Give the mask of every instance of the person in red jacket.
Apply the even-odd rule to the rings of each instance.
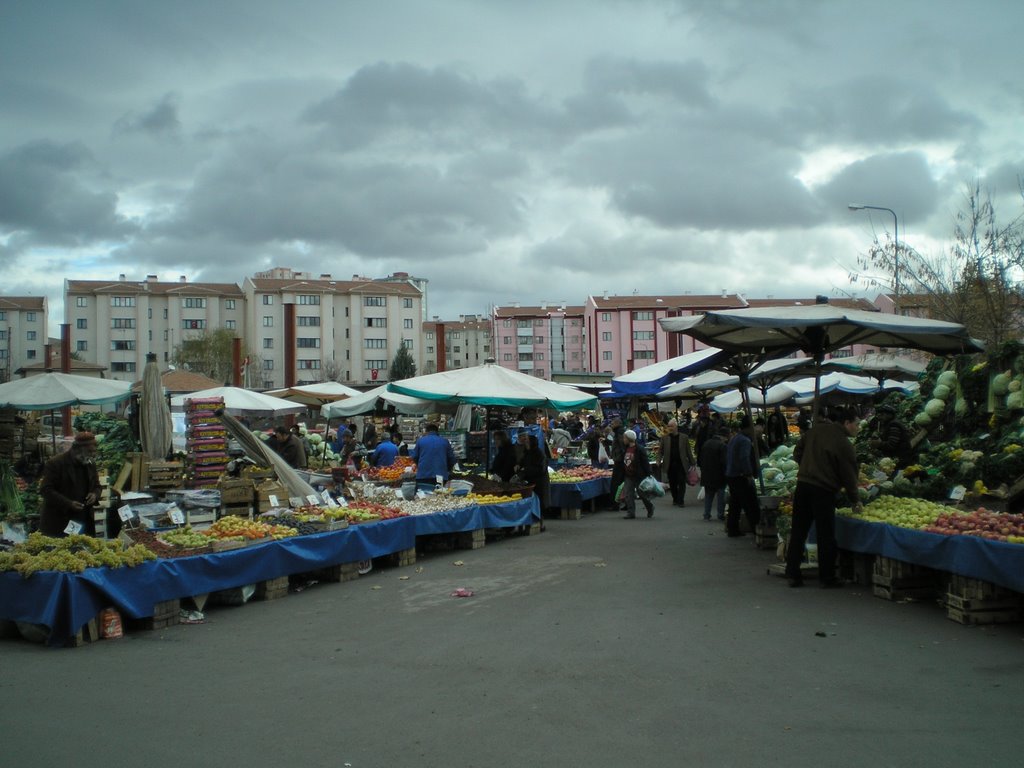
[[[652,502],[637,490],[641,481],[652,473],[646,451],[637,441],[637,434],[632,430],[626,430],[623,434],[623,443],[624,447],[622,459],[623,469],[623,484],[624,488],[623,501],[626,506],[626,512],[625,519],[632,519],[636,517],[635,508],[635,498],[638,494],[646,509],[648,518],[653,517],[654,511]]]

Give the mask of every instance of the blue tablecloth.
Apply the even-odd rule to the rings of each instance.
[[[113,606],[130,619],[152,616],[155,605],[163,601],[203,594],[330,566],[374,558],[414,547],[417,535],[523,525],[540,518],[539,500],[534,496],[519,501],[355,525],[339,531],[296,537],[209,555],[151,561],[134,568],[93,568],[80,573],[38,572],[26,580],[16,573],[0,573],[0,619],[42,624],[51,628],[49,644],[61,645],[101,610]]]
[[[573,483],[550,483],[550,500],[551,506],[563,509],[578,509],[582,507],[582,502],[611,493],[611,477],[605,477]]]
[[[1018,592],[1024,592],[1024,546],[967,536],[951,536],[856,520],[839,516],[837,520],[836,537],[840,548],[856,552],[879,555],[996,584]]]

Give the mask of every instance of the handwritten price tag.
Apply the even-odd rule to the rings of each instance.
[[[959,485],[950,490],[949,499],[959,501],[963,500],[967,490],[965,486]]]
[[[269,497],[269,502],[272,507],[281,507],[277,496],[270,493]]]
[[[347,501],[344,496],[339,496],[338,500],[337,501],[339,506],[343,508],[347,508],[349,506]]]
[[[291,507],[296,508],[303,506],[302,497],[289,497],[289,503]]]
[[[76,521],[70,520],[63,532],[69,535],[74,535],[80,533],[83,529],[83,525]]]
[[[118,513],[119,517],[122,522],[128,522],[132,520],[134,516],[134,512],[130,505],[123,505],[118,509]]]
[[[174,505],[168,511],[168,515],[172,523],[176,525],[181,525],[185,523],[185,516],[181,509]]]

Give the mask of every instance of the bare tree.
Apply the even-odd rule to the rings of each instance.
[[[866,255],[858,259],[858,270],[850,272],[850,279],[867,287],[893,288],[897,266],[901,291],[897,311],[906,314],[918,314],[962,324],[976,337],[990,344],[997,344],[1019,335],[1024,324],[1022,316],[1024,309],[1024,214],[1019,215],[1006,225],[999,224],[990,193],[984,193],[976,181],[965,193],[963,208],[955,214],[954,241],[948,251],[937,257],[927,257],[903,242],[896,244],[890,239],[874,242]]]

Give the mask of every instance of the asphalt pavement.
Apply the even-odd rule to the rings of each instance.
[[[659,499],[653,519],[622,520],[622,514],[604,510],[575,521],[547,520],[544,534],[493,541],[480,550],[433,553],[406,567],[379,568],[353,582],[316,585],[278,600],[207,609],[206,621],[58,651],[16,640],[0,641],[0,748],[10,766],[299,766],[324,767],[683,766],[1021,766],[1016,736],[1024,677],[1024,624],[979,628],[954,624],[935,603],[887,603],[859,587],[823,591],[812,581],[799,590],[766,573],[775,553],[754,549],[752,537],[728,539],[718,522],[703,522],[696,504],[680,510]],[[452,597],[462,587],[472,597]]]

